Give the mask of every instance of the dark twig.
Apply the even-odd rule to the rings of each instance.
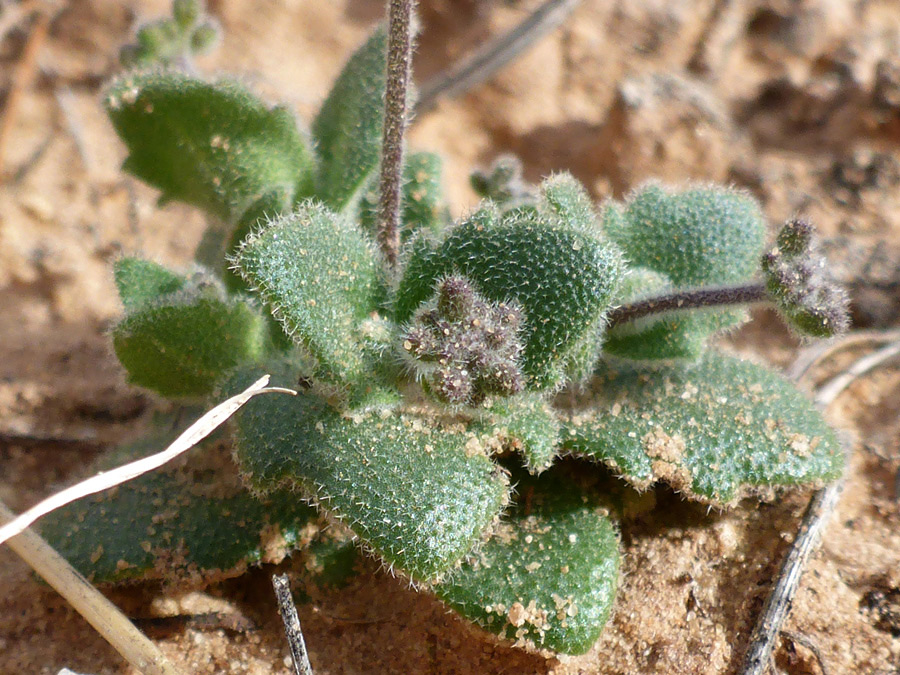
[[[835,508],[844,483],[843,477],[814,494],[802,519],[799,531],[781,566],[775,585],[765,604],[761,615],[753,631],[740,675],[763,675],[767,669],[776,639],[786,618],[800,581],[803,570]]]
[[[379,246],[389,266],[394,267],[397,262],[400,242],[399,233],[404,143],[404,138],[407,122],[407,93],[410,79],[412,43],[413,39],[412,26],[415,0],[388,0],[389,19],[388,34],[387,71],[385,95],[385,107],[382,148],[377,238]]]
[[[769,297],[762,281],[743,285],[690,289],[648,298],[612,309],[607,316],[608,327],[611,328],[643,317],[670,311],[696,309],[728,305],[742,305],[767,301]]]
[[[562,24],[582,1],[580,0],[546,0],[521,23],[509,32],[489,43],[462,62],[423,85],[415,110],[417,115],[432,109],[439,98],[457,96],[488,80],[498,71]]]
[[[810,650],[814,655],[823,675],[828,675],[829,671],[820,650],[813,640],[806,636],[797,632],[784,630],[781,634],[796,644],[800,644]]]
[[[794,380],[800,380],[815,366],[823,360],[829,358],[839,352],[849,348],[863,344],[878,344],[900,340],[900,330],[894,329],[892,330],[866,331],[855,331],[834,341],[826,341],[818,342],[802,350],[798,356],[785,373],[788,378]]]
[[[273,575],[272,580],[281,616],[285,627],[285,631],[290,648],[295,675],[313,675],[295,604],[291,593],[288,575]]]
[[[781,566],[776,582],[753,631],[740,675],[763,675],[773,651],[775,642],[792,604],[804,568],[822,532],[826,526],[837,504],[844,482],[843,477],[814,494],[802,519],[799,531]],[[900,353],[900,341],[895,341],[880,350],[861,359],[820,388],[815,398],[817,404],[824,409],[829,405],[855,380]]]
[[[0,123],[0,179],[4,172],[4,160],[5,152],[20,110],[22,97],[25,91],[30,85],[36,72],[37,56],[47,37],[51,19],[50,13],[39,9],[35,15],[34,24],[27,40],[19,62],[15,68],[2,119]]]

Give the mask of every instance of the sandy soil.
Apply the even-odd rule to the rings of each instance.
[[[457,213],[474,204],[466,173],[506,150],[521,155],[530,180],[565,167],[586,183],[597,198],[619,196],[646,179],[728,181],[759,196],[773,225],[798,212],[808,215],[832,240],[842,274],[853,290],[857,327],[886,328],[900,322],[900,8],[895,0],[585,0],[570,22],[487,84],[418,118],[412,143],[446,153],[448,190]],[[153,191],[118,173],[123,151],[101,113],[98,96],[134,21],[164,13],[166,0],[86,0],[59,4],[20,99],[0,158],[5,177],[0,187],[0,498],[14,509],[24,509],[110,444],[139,432],[153,399],[125,385],[104,333],[119,311],[109,263],[124,252],[138,252],[175,266],[189,261],[205,224],[198,212],[176,205],[157,210]],[[809,495],[792,493],[769,505],[748,501],[726,514],[710,514],[661,488],[639,498],[622,526],[624,576],[615,615],[589,655],[558,660],[524,653],[482,636],[430,598],[372,569],[343,590],[317,594],[299,610],[316,673],[735,673],[750,631]],[[883,370],[858,382],[830,408],[829,419],[856,439],[848,483],[822,546],[806,573],[775,658],[780,673],[900,673],[900,372]],[[381,0],[219,0],[210,4],[226,30],[223,48],[200,66],[240,74],[270,99],[288,102],[308,120],[346,57],[382,13]],[[289,673],[287,654],[269,585],[272,566],[200,592],[145,587],[112,594],[133,616],[157,618],[142,624],[185,673]],[[6,548],[0,550],[0,673],[56,673],[63,665],[83,673],[131,673],[129,667],[53,592],[33,579],[25,565]],[[417,72],[421,81],[522,18],[536,1],[424,0]],[[799,347],[768,311],[760,311],[755,322],[728,339],[739,350],[784,367]],[[0,101],[4,113],[33,24],[25,20],[0,40]],[[216,611],[215,620],[190,617]],[[853,353],[829,367],[846,366]]]

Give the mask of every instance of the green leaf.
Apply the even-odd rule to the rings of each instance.
[[[507,478],[480,449],[478,438],[452,426],[445,428],[430,420],[387,411],[345,418],[313,394],[301,394],[296,397],[256,397],[236,415],[236,456],[243,470],[258,489],[267,490],[283,483],[295,485],[353,530],[367,547],[376,552],[388,566],[398,568],[417,581],[436,579],[472,548],[505,504],[507,497]],[[245,374],[228,386],[236,391],[257,374]]]
[[[478,426],[482,426],[494,436],[500,439],[504,446],[521,453],[525,461],[525,466],[531,473],[538,474],[551,466],[558,454],[557,448],[561,426],[557,413],[551,408],[543,396],[531,393],[519,396],[499,399],[489,408],[486,418],[477,422]]]
[[[817,485],[840,476],[844,460],[838,441],[817,410],[791,382],[767,368],[710,351],[695,365],[682,364],[651,370],[603,365],[593,385],[593,398],[563,425],[563,448],[573,454],[608,463],[627,480],[642,489],[661,479],[690,498],[725,505],[752,492],[780,486]]]
[[[452,273],[452,266],[442,253],[440,241],[429,231],[422,231],[413,237],[403,248],[401,267],[403,272],[393,296],[393,319],[398,323],[408,322],[413,316],[417,308],[432,297],[438,280]],[[478,217],[484,212],[480,211],[471,217]]]
[[[598,637],[610,615],[617,588],[619,559],[617,534],[606,513],[592,497],[554,476],[545,473],[539,478],[522,478],[516,487],[520,497],[509,518],[496,526],[493,536],[444,581],[434,586],[433,590],[442,600],[482,628],[515,641],[517,645],[548,649],[567,654],[580,654],[588,651]]]
[[[306,545],[318,530],[316,511],[288,490],[273,491],[261,500],[243,489],[226,450],[205,447],[177,465],[147,474],[116,488],[84,499],[51,513],[40,522],[41,533],[73,566],[94,582],[103,583],[154,579],[195,585],[239,575],[252,563],[281,561],[290,551]],[[168,443],[161,436],[120,448],[103,462],[106,469],[163,449]]]
[[[401,214],[401,237],[404,242],[423,229],[437,235],[449,224],[450,216],[445,202],[442,181],[443,160],[436,153],[424,152],[416,152],[406,155],[404,169]],[[375,237],[377,225],[378,191],[377,176],[372,176],[360,207],[360,225],[371,237]]]
[[[260,230],[283,215],[287,215],[292,211],[291,195],[280,188],[266,193],[248,207],[238,220],[231,235],[227,240],[220,259],[220,264],[226,266],[227,271],[224,277],[226,286],[231,293],[250,291],[246,283],[241,277],[238,271],[232,268],[230,260],[237,252],[242,244],[252,233]]]
[[[601,322],[622,274],[621,256],[616,248],[585,229],[580,219],[573,223],[551,214],[542,215],[531,209],[512,211],[501,218],[489,204],[451,230],[436,252],[424,250],[410,260],[397,291],[395,309],[398,322],[410,319],[405,312],[428,300],[433,295],[437,278],[450,272],[463,275],[489,300],[499,302],[518,301],[524,311],[522,367],[531,389],[549,388],[558,384],[571,360],[583,351],[584,339],[597,339]],[[546,204],[541,210],[545,213],[555,210]]]
[[[128,148],[129,156],[124,165],[125,170],[162,191],[161,201],[180,200],[199,207],[228,222],[233,222],[255,201],[269,191],[284,190],[296,201],[311,194],[313,187],[314,159],[307,140],[298,129],[293,114],[283,107],[269,108],[236,81],[207,82],[177,71],[127,73],[112,84],[105,99],[108,114],[117,132]]]
[[[197,275],[183,289],[145,302],[129,313],[113,328],[113,346],[118,359],[127,370],[130,381],[169,397],[199,397],[211,393],[224,374],[236,365],[261,358],[266,343],[264,323],[261,316],[243,301],[226,299],[221,288],[208,277]]]
[[[592,201],[582,184],[569,173],[564,172],[553,175],[544,180],[540,187],[540,197],[539,207],[547,216],[552,216],[574,228],[580,228],[588,232],[597,231],[599,227],[599,218]]]
[[[159,296],[169,294],[179,290],[188,282],[186,278],[171,271],[161,265],[142,259],[131,257],[118,260],[114,266],[114,276],[119,295],[126,311],[131,311],[154,300]]]
[[[381,290],[378,265],[372,247],[355,225],[316,202],[309,201],[302,204],[292,213],[279,218],[246,239],[233,259],[234,265],[248,284],[256,290],[295,341],[305,347],[321,366],[321,377],[338,384],[358,381],[366,369],[366,361],[362,352],[364,320],[377,308],[378,295]]]
[[[608,204],[603,215],[604,229],[612,241],[621,246],[630,265],[651,270],[670,282],[673,290],[750,281],[757,273],[765,235],[764,221],[758,203],[748,195],[724,188],[700,187],[674,192],[655,184],[650,184],[631,195],[624,206]],[[695,359],[699,357],[709,336],[716,331],[737,325],[747,319],[745,310],[708,309],[694,312],[674,312],[666,315],[650,317],[609,331],[603,349],[608,353],[631,359]],[[632,286],[630,297],[619,297],[619,301],[633,301],[653,294],[658,288],[654,282],[643,288]]]
[[[335,210],[340,210],[362,196],[362,192],[379,165],[384,111],[387,36],[385,27],[381,25],[351,57],[333,86],[311,127],[320,163],[316,195]]]

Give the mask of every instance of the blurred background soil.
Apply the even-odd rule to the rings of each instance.
[[[568,23],[486,84],[455,100],[446,100],[415,121],[411,144],[446,155],[446,186],[457,216],[476,204],[467,173],[505,151],[519,154],[532,181],[561,168],[571,170],[600,199],[622,196],[645,180],[728,182],[760,198],[773,228],[794,214],[808,215],[824,232],[854,298],[855,327],[883,329],[900,324],[900,2],[886,0],[584,0]],[[35,0],[0,3],[0,106],[7,128],[0,150],[0,496],[13,510],[25,509],[111,444],[139,433],[153,398],[126,385],[105,333],[120,311],[109,267],[118,255],[137,252],[173,266],[188,264],[205,225],[201,214],[179,204],[157,209],[154,192],[118,172],[124,153],[101,111],[100,93],[136,23],[168,12],[169,0]],[[315,594],[299,611],[316,673],[735,673],[766,593],[809,497],[792,493],[766,505],[749,500],[727,513],[710,513],[661,487],[636,498],[622,529],[624,572],[614,617],[590,654],[578,658],[546,658],[503,646],[473,630],[433,599],[372,568],[343,590]],[[807,571],[777,650],[774,667],[791,674],[900,673],[900,373],[886,368],[854,384],[829,410],[829,419],[855,439],[848,484],[821,546]],[[383,14],[382,0],[216,0],[210,7],[226,32],[221,50],[199,62],[204,71],[237,73],[271,101],[284,101],[309,121],[345,59]],[[266,567],[200,592],[145,587],[112,594],[149,632],[185,673],[289,673],[289,663]],[[131,673],[129,667],[54,592],[36,581],[9,548],[0,550],[0,674],[55,673],[64,666],[83,673]],[[537,1],[423,0],[416,72],[420,83],[521,20]],[[799,345],[769,312],[757,310],[754,322],[726,340],[740,353],[784,367],[794,359]],[[852,352],[830,367],[834,372],[855,356]]]

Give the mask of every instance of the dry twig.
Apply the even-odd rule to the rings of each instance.
[[[497,72],[563,23],[581,2],[581,0],[547,0],[513,30],[489,43],[459,64],[440,74],[422,86],[415,110],[416,115],[432,109],[439,98],[458,96],[491,78]]]
[[[57,552],[34,532],[26,531],[8,540],[9,546],[51,586],[70,603],[77,612],[132,665],[146,675],[178,675],[179,671],[175,667],[149,639],[145,636],[108,600],[101,594]],[[0,501],[0,521],[5,521],[13,517],[13,513]]]
[[[272,580],[275,591],[280,613],[285,627],[285,631],[290,648],[295,675],[313,675],[313,671],[310,663],[297,612],[291,592],[288,576],[284,575],[273,575]]]
[[[780,568],[775,584],[765,604],[752,634],[740,675],[763,675],[768,666],[776,639],[786,618],[800,581],[803,570],[835,508],[844,484],[843,477],[814,494],[803,516],[798,533]],[[900,353],[900,339],[863,358],[822,386],[815,397],[816,403],[823,409],[828,407],[852,382]]]
[[[102,491],[133,479],[165,464],[188,450],[209,435],[255,395],[270,392],[296,394],[293,390],[266,386],[270,378],[266,375],[239,394],[212,408],[186,430],[164,451],[132,462],[107,472],[103,472],[49,497],[0,528],[0,544],[23,531],[40,517],[77,499]]]

